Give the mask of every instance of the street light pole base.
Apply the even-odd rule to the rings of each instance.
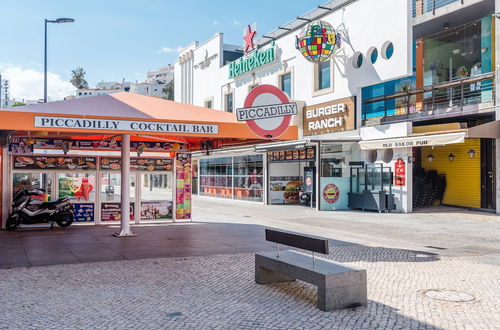
[[[119,233],[118,232],[113,234],[113,236],[120,238],[127,237],[137,237],[138,235],[130,231],[128,232],[123,232],[123,231]]]

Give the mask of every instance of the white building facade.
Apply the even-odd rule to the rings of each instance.
[[[411,176],[411,148],[395,148],[393,154],[367,162],[369,152],[361,150],[358,142],[362,139],[360,110],[361,102],[360,94],[363,87],[412,75],[412,37],[411,2],[396,0],[334,0],[328,2],[269,33],[254,39],[255,50],[245,53],[245,47],[225,43],[223,34],[219,33],[203,43],[193,42],[179,52],[179,58],[175,65],[175,101],[231,112],[243,107],[247,94],[256,86],[267,84],[281,88],[299,107],[299,113],[292,122],[299,127],[299,140],[286,143],[272,143],[258,147],[246,146],[233,150],[216,150],[210,155],[199,155],[198,181],[198,194],[206,196],[249,200],[272,204],[296,204],[296,185],[303,183],[308,173],[313,172],[315,184],[312,204],[321,210],[339,210],[353,208],[411,212],[411,183],[397,186],[391,181],[397,159],[404,159],[406,174]],[[296,47],[296,38],[305,26],[318,19],[328,23],[341,35],[341,47],[329,60],[319,63],[308,62]],[[362,199],[365,189],[374,193],[369,198],[385,205],[368,206],[355,205],[356,196]],[[368,136],[377,136],[375,131]]]

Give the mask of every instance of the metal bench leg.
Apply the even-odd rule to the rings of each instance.
[[[270,270],[256,265],[255,268],[255,282],[258,284],[263,284],[281,282],[286,282],[295,281],[295,279]]]

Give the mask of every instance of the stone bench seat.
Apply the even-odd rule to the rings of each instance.
[[[259,284],[294,281],[298,279],[317,286],[317,306],[320,310],[328,311],[367,305],[367,279],[366,270],[349,267],[335,263],[329,260],[321,258],[315,258],[314,265],[311,255],[306,254],[296,251],[286,250],[280,251],[278,257],[276,251],[259,253],[255,253],[255,282]]]

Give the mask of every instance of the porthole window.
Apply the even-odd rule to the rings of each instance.
[[[394,153],[392,148],[388,148],[390,149],[385,149],[383,153],[383,161],[386,163],[388,163],[392,161]]]
[[[367,57],[370,58],[371,63],[374,65],[378,58],[378,51],[376,47],[371,47],[368,52]]]
[[[383,44],[382,49],[382,57],[385,59],[389,59],[393,56],[394,50],[394,46],[392,42],[388,41],[387,41]]]
[[[355,69],[359,69],[362,66],[363,62],[363,54],[359,52],[356,52],[353,57],[353,66]]]
[[[366,154],[366,159],[368,163],[373,164],[377,159],[377,150],[368,150]]]

